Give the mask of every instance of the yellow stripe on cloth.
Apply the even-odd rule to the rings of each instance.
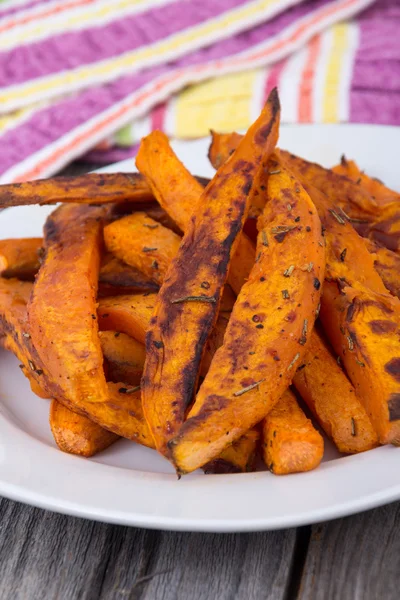
[[[327,64],[326,77],[323,96],[323,122],[334,123],[339,122],[339,104],[341,77],[344,60],[349,50],[350,30],[348,23],[340,23],[332,27],[332,43]]]
[[[206,135],[211,128],[221,132],[247,128],[251,120],[251,102],[258,70],[253,70],[224,76],[192,86],[184,90],[175,100],[175,128],[177,137],[198,137]]]
[[[262,16],[267,9],[271,9],[274,5],[279,5],[280,0],[259,0],[223,15],[189,30],[184,31],[162,41],[160,43],[126,53],[115,58],[105,60],[99,63],[81,66],[76,69],[48,76],[42,79],[14,86],[0,93],[0,106],[3,105],[3,109],[13,103],[18,104],[18,99],[23,95],[25,104],[42,98],[73,91],[89,85],[110,81],[126,73],[131,72],[150,64],[158,64],[165,61],[167,56],[172,57],[180,54],[182,49],[191,50],[221,37],[219,32],[233,28],[239,28],[243,21],[254,22],[257,16],[261,21]],[[203,42],[199,43],[203,38]]]

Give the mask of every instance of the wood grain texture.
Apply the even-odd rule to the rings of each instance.
[[[302,579],[300,587],[299,600],[398,600],[400,584],[400,503],[395,503],[390,505],[364,513],[313,527]]]
[[[0,503],[0,599],[5,600],[140,600],[284,600],[291,569],[296,534],[295,530],[250,534],[200,534],[160,532],[103,524],[55,514],[2,499]]]

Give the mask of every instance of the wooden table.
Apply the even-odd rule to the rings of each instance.
[[[102,524],[55,514],[0,498],[0,600],[9,600],[293,600],[399,600],[400,593],[400,503],[394,504],[358,515],[309,527],[272,532],[241,534],[170,533]],[[77,167],[68,169],[67,173],[81,172],[87,168]]]

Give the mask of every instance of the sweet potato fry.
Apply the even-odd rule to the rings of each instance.
[[[257,446],[260,436],[258,429],[252,429],[223,451],[219,457],[206,464],[203,469],[206,474],[220,474],[246,472],[253,471]]]
[[[269,162],[268,200],[261,219],[257,247],[257,259],[247,282],[242,288],[234,307],[227,327],[222,347],[217,351],[187,419],[176,436],[168,444],[172,459],[179,473],[189,472],[211,460],[268,414],[290,383],[304,354],[307,341],[313,326],[319,301],[321,282],[324,276],[325,256],[320,220],[308,195],[296,180],[275,160]]]
[[[105,216],[105,209],[74,205],[63,205],[55,211],[47,219],[44,232],[45,256],[35,282],[28,308],[29,331],[35,348],[42,362],[62,389],[62,396],[78,407],[83,399],[87,402],[102,402],[109,397],[103,370],[103,358],[99,339],[96,312],[96,301],[102,229],[102,220]]]
[[[378,444],[378,440],[369,418],[360,400],[356,395],[355,390],[348,378],[333,356],[325,341],[318,331],[314,328],[303,361],[297,371],[293,381],[295,387],[325,432],[333,441],[340,452],[347,453],[363,452],[372,448]]]
[[[147,294],[122,295],[115,297],[108,297],[100,300],[97,313],[98,317],[100,330],[120,331],[130,336],[143,344],[145,343],[145,337],[155,306],[157,294]]]
[[[327,197],[307,183],[306,187],[317,209],[326,232],[327,254],[326,276],[321,305],[321,321],[335,351],[341,358],[358,396],[363,404],[381,443],[400,443],[400,411],[398,407],[400,403],[400,379],[397,372],[397,357],[400,357],[400,301],[388,293],[374,266],[374,258],[368,251],[364,242],[345,219],[341,217]]]
[[[32,281],[40,267],[39,254],[44,241],[40,238],[23,238],[21,239],[12,239],[0,240],[0,274],[2,277],[11,278],[15,277],[22,280]]]
[[[361,171],[355,161],[347,160],[345,156],[342,155],[340,164],[332,168],[335,173],[346,176],[369,193],[376,200],[379,205],[384,205],[388,203],[400,201],[400,194],[386,187],[380,179],[376,178],[370,177],[363,171]]]
[[[107,364],[107,380],[115,382],[123,382],[132,386],[139,386],[145,360],[145,352],[144,345],[133,338],[123,333],[112,331],[99,331],[101,347]]]
[[[144,213],[138,212],[113,222],[104,228],[104,238],[107,250],[121,260],[142,272],[144,276],[158,284],[161,284],[168,266],[177,253],[181,242],[180,236],[150,218]]]
[[[181,244],[178,254],[171,264],[158,296],[150,327],[146,336],[146,360],[142,382],[143,409],[157,448],[163,454],[167,452],[166,444],[176,433],[183,421],[197,385],[198,373],[208,337],[217,319],[220,299],[227,276],[231,257],[235,251],[236,243],[247,214],[250,192],[261,165],[268,157],[276,144],[279,124],[279,103],[277,92],[273,91],[258,120],[250,128],[230,160],[222,166],[201,196]],[[206,458],[214,458],[218,453]]]
[[[190,227],[191,217],[195,208],[199,203],[203,188],[178,159],[169,144],[168,139],[164,134],[158,131],[154,131],[150,135],[143,139],[136,160],[136,165],[147,180],[155,196],[160,204],[184,233]],[[228,281],[237,295],[253,265],[255,257],[253,244],[243,232],[239,238],[236,250],[232,257],[228,277]],[[154,259],[159,262],[158,258]]]
[[[13,279],[0,279],[0,332],[3,347],[14,353],[22,364],[22,371],[29,379],[34,393],[38,389],[43,397],[54,398],[61,402],[64,406],[81,415],[88,417],[102,427],[119,435],[153,448],[153,442],[142,412],[140,391],[128,387],[122,383],[107,383],[107,398],[103,401],[88,401],[85,397],[80,401],[79,406],[64,396],[62,386],[41,360],[32,342],[32,337],[29,332],[29,325],[27,317],[27,303],[32,290],[32,284],[28,282],[23,282]]]
[[[40,204],[40,205],[53,204],[60,202],[87,204],[98,204],[127,201],[134,202],[152,201],[154,199],[152,193],[143,177],[135,173],[128,174],[124,173],[89,173],[84,175],[69,177],[58,177],[21,183],[9,184],[0,186],[0,207],[5,208],[14,206]]]
[[[127,294],[153,292],[158,291],[159,286],[149,279],[146,278],[140,271],[121,261],[109,253],[106,253],[102,259],[99,275],[99,296],[114,296],[120,294]]]
[[[233,153],[237,147],[243,136],[235,132],[226,134],[222,134],[218,133],[213,130],[210,130],[211,137],[211,141],[208,153],[208,157],[210,162],[215,169],[218,169]]]
[[[156,294],[137,294],[129,296],[108,297],[100,300],[98,310],[99,328],[104,331],[118,331],[122,332],[144,344],[146,333],[149,327],[156,300]],[[212,358],[217,347],[221,344],[225,331],[226,326],[233,303],[233,299],[229,291],[229,287],[225,286],[224,293],[221,302],[221,310],[214,328],[209,337],[201,366],[201,374],[205,375],[211,362]]]
[[[319,465],[323,457],[324,445],[323,439],[299,406],[292,391],[289,388],[263,421],[263,459],[269,470],[275,474],[280,475],[310,471]]]
[[[104,429],[86,417],[74,413],[56,400],[52,400],[50,411],[50,426],[57,445],[62,451],[69,453],[86,457],[90,457],[105,449],[119,439],[118,435]]]
[[[400,255],[392,251],[378,245],[371,240],[365,238],[364,241],[368,250],[372,254],[374,261],[374,265],[376,270],[380,276],[386,288],[395,296],[400,297],[400,279],[399,275],[400,271]]]

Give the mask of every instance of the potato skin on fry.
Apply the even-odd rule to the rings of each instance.
[[[59,177],[28,182],[4,185],[0,186],[0,207],[4,208],[14,206],[40,204],[54,204],[58,202],[88,204],[98,204],[129,201],[134,202],[152,201],[154,198],[145,180],[137,173],[89,173],[84,175],[69,177]]]
[[[360,400],[356,394],[355,389],[338,363],[331,353],[319,331],[315,328],[312,333],[304,358],[293,380],[293,384],[325,432],[333,441],[340,452],[345,453],[353,453],[366,451],[377,446],[378,440],[369,418]]]
[[[104,228],[104,238],[107,249],[119,259],[140,271],[144,276],[158,285],[161,284],[168,266],[172,259],[178,252],[181,241],[181,237],[152,219],[142,212],[137,212],[111,223]]]
[[[29,330],[33,344],[42,362],[62,389],[62,396],[77,406],[82,402],[100,402],[107,399],[108,393],[103,370],[103,358],[99,339],[96,312],[96,300],[102,230],[102,221],[106,215],[106,209],[75,205],[62,205],[47,218],[44,239],[46,253],[34,285],[28,308]]]
[[[259,118],[249,130],[230,161],[224,164],[201,196],[179,249],[178,255],[171,264],[158,296],[150,327],[146,336],[146,360],[142,382],[143,409],[158,451],[163,454],[167,453],[167,443],[176,433],[184,420],[186,411],[192,400],[196,388],[200,365],[208,337],[216,321],[221,294],[227,277],[230,260],[247,214],[250,192],[262,161],[268,157],[276,144],[279,124],[279,100],[275,90],[271,96]]]
[[[57,445],[62,451],[67,453],[86,457],[90,457],[100,452],[108,447],[120,438],[115,434],[104,429],[86,417],[76,414],[55,400],[52,400],[50,410],[50,426]]]
[[[314,427],[310,419],[308,419],[298,404],[295,396],[289,388],[263,421],[263,455],[264,461],[270,471],[277,475],[305,472],[315,469],[321,462],[324,450],[323,438]]]
[[[269,161],[268,201],[261,220],[257,246],[257,261],[239,295],[227,327],[222,347],[217,351],[187,419],[176,436],[169,443],[171,457],[179,473],[190,472],[212,459],[267,415],[289,385],[302,358],[309,335],[312,329],[319,301],[321,282],[324,276],[325,256],[319,217],[308,195],[296,180],[276,161]]]

